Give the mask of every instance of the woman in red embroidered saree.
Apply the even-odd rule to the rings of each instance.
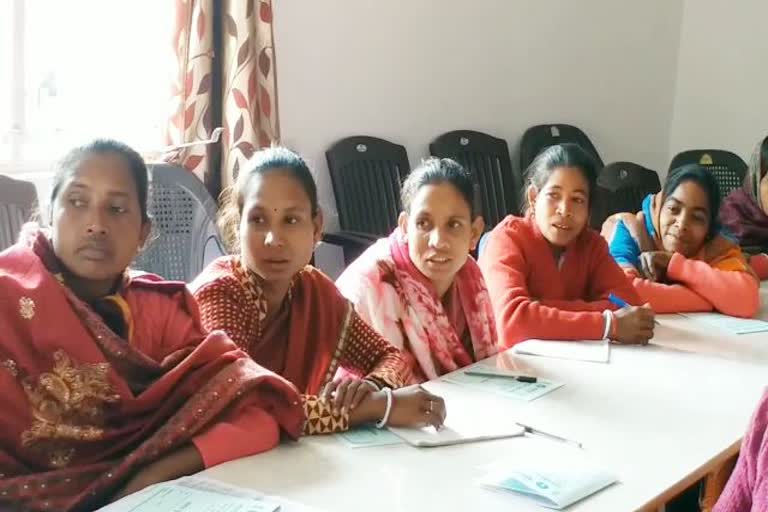
[[[223,333],[206,334],[200,324],[198,309],[182,283],[165,282],[154,276],[129,277],[123,272],[146,235],[146,170],[139,156],[128,148],[110,141],[99,141],[69,154],[55,180],[52,202],[52,228],[46,231],[28,224],[17,244],[0,255],[0,444],[0,509],[73,511],[92,510],[114,498],[156,482],[188,474],[218,463],[269,449],[279,441],[280,430],[295,438],[301,433],[304,417],[296,389],[282,378],[258,366]]]

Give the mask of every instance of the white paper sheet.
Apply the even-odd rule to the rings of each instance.
[[[513,347],[513,352],[522,355],[529,355],[601,363],[609,363],[611,350],[609,342],[603,341],[553,341],[532,339],[519,343]]]

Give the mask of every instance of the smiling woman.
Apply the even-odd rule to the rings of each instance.
[[[622,213],[610,217],[603,226],[603,236],[609,241],[611,253],[630,278],[641,297],[659,313],[715,310],[727,314],[744,317],[752,317],[759,308],[759,285],[756,277],[746,261],[738,245],[721,235],[718,216],[721,195],[713,174],[697,164],[690,164],[674,170],[670,173],[661,192],[645,197],[641,211],[636,214]]]

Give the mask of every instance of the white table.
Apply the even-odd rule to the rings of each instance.
[[[735,453],[756,404],[768,382],[768,334],[736,336],[716,333],[687,318],[664,316],[653,344],[647,347],[614,347],[610,364],[602,364],[508,355],[540,376],[566,382],[565,386],[533,402],[518,402],[487,394],[474,394],[494,414],[508,414],[533,427],[583,443],[584,450],[620,475],[621,482],[568,509],[574,511],[625,511],[656,508]],[[544,510],[510,494],[489,491],[472,484],[481,473],[479,466],[510,455],[523,443],[544,442],[528,437],[423,450],[403,445],[352,450],[332,436],[304,438],[299,443],[284,444],[269,453],[224,464],[204,472],[208,476],[270,494],[278,495],[328,511],[373,511]]]

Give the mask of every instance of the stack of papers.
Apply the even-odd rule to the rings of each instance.
[[[532,339],[516,344],[513,348],[513,352],[517,354],[538,356],[601,363],[610,363],[611,348],[609,343],[605,341],[553,341]]]

